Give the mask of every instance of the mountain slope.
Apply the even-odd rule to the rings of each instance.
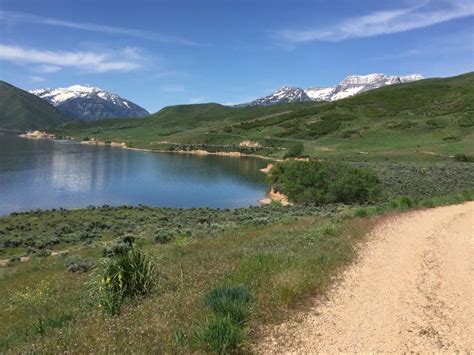
[[[143,117],[149,114],[146,110],[130,101],[122,98],[119,96],[95,87],[78,85],[74,85],[66,88],[32,90],[31,93],[49,102],[63,112],[66,112],[82,120],[97,120],[107,118],[126,118]]]
[[[50,104],[32,94],[29,93],[3,81],[0,81],[0,128],[16,130],[49,129],[57,126],[61,124],[72,120],[72,117],[63,113]]]
[[[286,149],[297,143],[305,145],[304,154],[317,157],[332,156],[365,159],[380,157],[387,158],[402,157],[409,160],[421,155],[426,158],[439,157],[444,159],[457,153],[474,154],[474,72],[452,78],[428,79],[371,90],[349,98],[331,102],[308,102],[266,106],[228,107],[215,104],[189,105],[168,107],[149,117],[135,120],[113,120],[102,122],[68,124],[62,128],[62,134],[126,142],[135,147],[154,149],[202,149],[218,151],[241,150],[240,143],[246,140],[258,141],[263,147],[257,153],[279,158],[285,154]]]

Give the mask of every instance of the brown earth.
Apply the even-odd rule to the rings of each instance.
[[[341,282],[330,291],[325,301],[319,300],[306,312],[299,314],[293,319],[266,332],[264,339],[255,349],[257,353],[297,353],[301,354],[316,353],[400,353],[404,352],[427,353],[474,353],[474,201],[465,204],[411,212],[388,218],[379,224],[364,247],[359,260],[346,271]]]

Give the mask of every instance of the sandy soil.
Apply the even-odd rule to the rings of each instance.
[[[393,353],[410,352],[433,353],[474,353],[474,201],[466,204],[412,212],[389,218],[380,224],[370,237],[368,243],[363,249],[359,261],[348,269],[340,282],[329,294],[325,301],[316,301],[309,311],[299,314],[294,320],[271,329],[255,351],[259,353],[359,353],[376,352]]]

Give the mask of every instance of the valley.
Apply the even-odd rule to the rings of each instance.
[[[55,129],[55,134],[73,136],[80,140],[86,138],[124,142],[130,147],[154,150],[187,150],[236,151],[243,153],[263,155],[273,158],[281,158],[290,147],[303,144],[301,155],[316,158],[359,160],[446,160],[458,153],[471,155],[474,151],[471,142],[474,137],[472,114],[474,110],[474,73],[469,73],[456,77],[441,79],[429,79],[375,89],[350,98],[333,102],[308,102],[266,106],[232,107],[213,104],[188,105],[167,107],[146,118],[129,120],[108,120],[90,123],[72,122]],[[263,147],[241,147],[240,143],[245,140],[257,141]]]

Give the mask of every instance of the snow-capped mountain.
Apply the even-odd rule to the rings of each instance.
[[[300,88],[283,86],[277,91],[270,95],[253,101],[249,103],[244,104],[241,106],[264,106],[278,104],[286,103],[299,102],[311,101],[311,98],[306,94],[304,90]]]
[[[145,109],[128,100],[124,99],[119,96],[95,87],[79,85],[74,85],[69,87],[52,89],[41,89],[29,91],[33,94],[47,101],[62,111],[72,115],[82,120],[97,120],[105,118],[127,118],[142,117],[149,114]]]
[[[416,74],[401,76],[388,76],[384,74],[376,73],[362,76],[354,75],[348,76],[335,87],[332,90],[325,101],[333,101],[353,96],[357,94],[389,85],[404,83],[423,79],[422,75]]]
[[[283,87],[273,94],[263,98],[256,100],[244,105],[249,106],[278,104],[291,102],[314,101],[334,101],[353,96],[357,94],[385,86],[389,85],[405,83],[423,79],[422,75],[416,74],[401,76],[390,76],[378,73],[362,75],[352,75],[348,76],[336,86],[332,87],[311,87],[305,90],[298,88],[293,88]]]

